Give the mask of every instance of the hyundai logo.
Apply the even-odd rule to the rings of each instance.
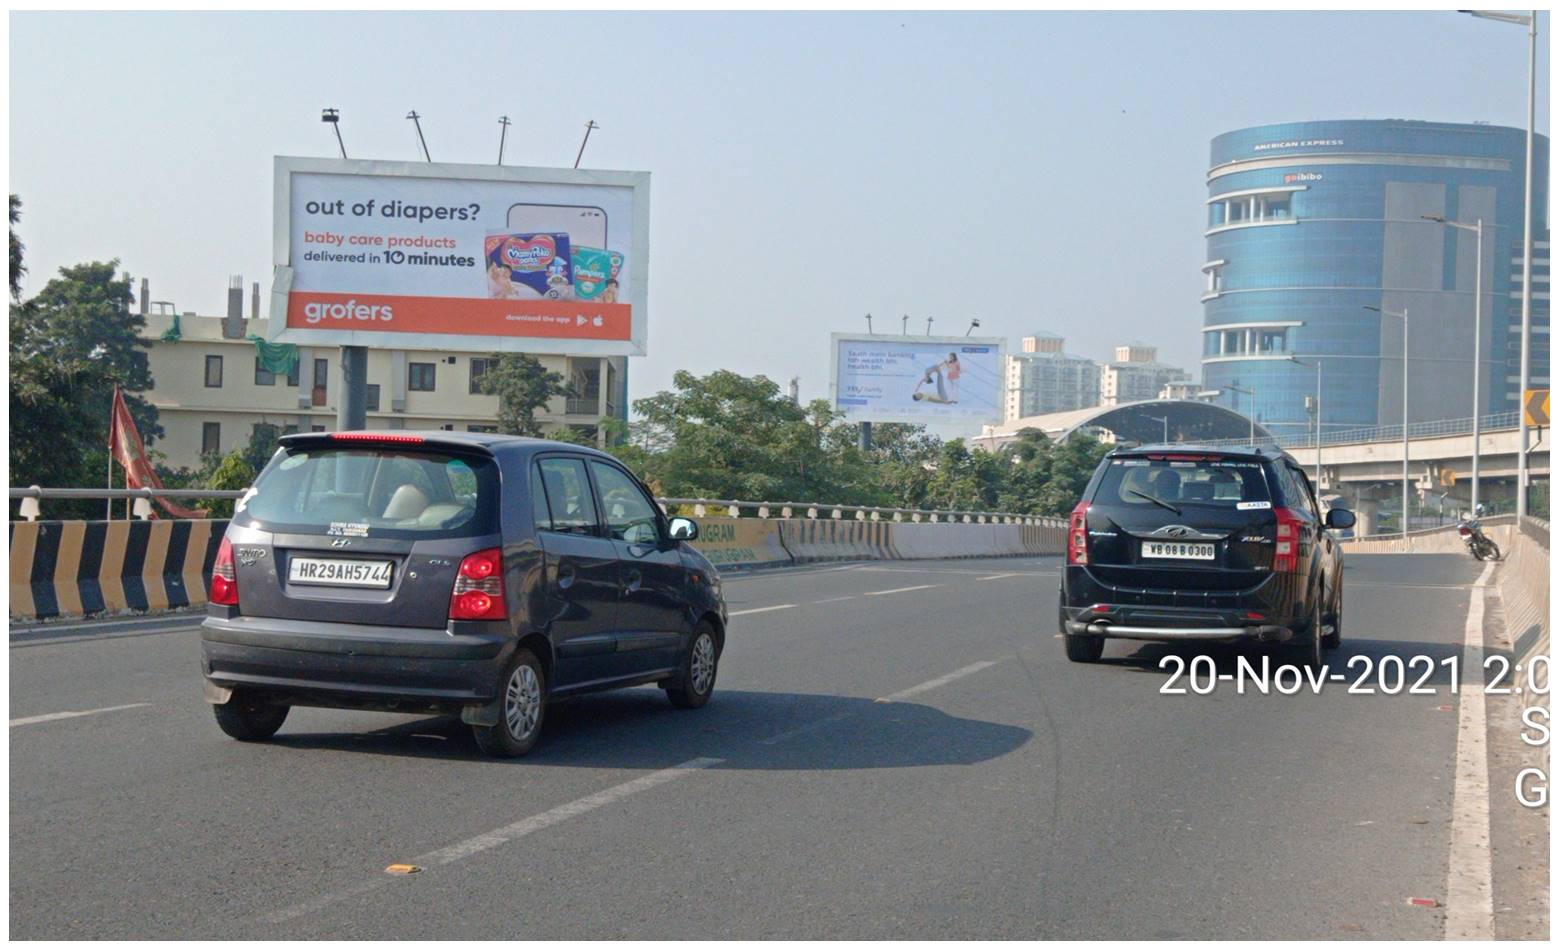
[[[347,547],[351,544],[351,540],[346,538],[338,538],[331,541],[332,547],[341,548]]]

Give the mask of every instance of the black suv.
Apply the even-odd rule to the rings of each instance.
[[[290,434],[240,502],[216,556],[202,641],[206,694],[222,730],[239,740],[265,740],[278,730],[292,705],[456,714],[472,726],[480,748],[493,755],[523,755],[538,739],[549,699],[654,682],[680,707],[700,707],[711,697],[728,618],[716,569],[685,542],[697,537],[696,522],[666,517],[644,486],[608,454],[570,444],[485,434],[392,431]]]
[[[1341,547],[1327,530],[1352,527],[1354,514],[1336,507],[1322,516],[1307,477],[1290,456],[1280,450],[1146,446],[1112,451],[1103,459],[1069,520],[1066,566],[1060,596],[1060,625],[1068,658],[1079,662],[1098,661],[1107,637],[1155,641],[1244,639],[1291,643],[1303,648],[1306,661],[1319,666],[1323,651],[1340,645],[1343,568]]]

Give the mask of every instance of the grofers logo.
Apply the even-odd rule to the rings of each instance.
[[[304,307],[304,318],[308,324],[317,324],[325,320],[342,321],[348,320],[389,322],[393,320],[393,309],[391,305],[371,305],[359,303],[354,299],[341,303],[308,302]]]

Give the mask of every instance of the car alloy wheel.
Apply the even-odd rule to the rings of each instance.
[[[690,669],[690,684],[694,692],[700,695],[707,693],[712,686],[715,668],[715,652],[713,638],[709,633],[705,632],[700,634],[693,646]]]
[[[504,713],[509,733],[518,741],[525,741],[536,728],[539,721],[542,701],[539,677],[529,664],[521,663],[513,672],[506,687]]]

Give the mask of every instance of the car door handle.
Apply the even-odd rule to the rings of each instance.
[[[574,568],[571,564],[565,563],[559,566],[557,578],[559,588],[566,589],[572,585],[576,578],[576,573]]]
[[[637,592],[642,587],[642,573],[635,569],[629,571],[627,583],[624,587],[624,594],[629,595]]]

